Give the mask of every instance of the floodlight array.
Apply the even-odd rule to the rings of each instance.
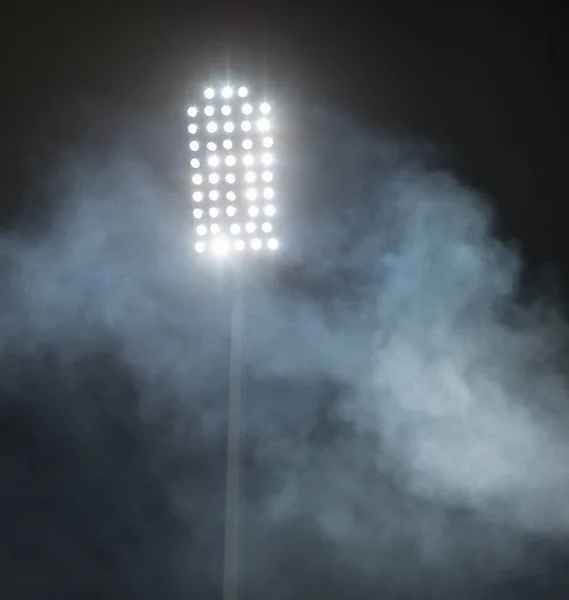
[[[217,254],[224,254],[231,251],[274,251],[278,247],[274,220],[276,212],[274,201],[273,142],[270,117],[271,107],[266,101],[258,101],[244,85],[236,89],[229,86],[217,88],[209,87],[205,89],[200,103],[188,109],[189,122],[188,127],[192,196],[192,208],[197,239],[194,246],[197,252],[212,251]]]

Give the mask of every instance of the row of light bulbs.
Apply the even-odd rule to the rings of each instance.
[[[196,140],[192,140],[189,145],[191,151],[197,152],[200,148],[200,143]],[[211,152],[215,152],[218,147],[216,143],[210,140],[206,145],[207,150]],[[245,139],[242,143],[242,147],[247,150],[253,149],[253,142],[249,139]],[[222,143],[223,148],[230,151],[233,147],[233,142],[229,139],[225,139]],[[266,137],[263,141],[263,145],[267,148],[270,148],[272,146],[273,142],[272,138]]]
[[[256,173],[249,171],[243,175],[243,179],[246,183],[253,184],[256,179]],[[209,174],[207,179],[210,184],[217,185],[221,180],[220,175],[216,173]],[[205,180],[201,174],[196,174],[192,176],[192,181],[194,185],[202,185]],[[225,182],[229,184],[235,184],[237,180],[236,176],[232,173],[227,173],[224,177]],[[268,171],[263,173],[264,177],[263,180],[268,184],[272,178],[272,173]],[[272,194],[272,191],[267,193]]]
[[[243,230],[247,233],[252,234],[257,230],[257,226],[254,222],[249,222],[244,225]],[[234,235],[239,235],[242,231],[241,225],[234,223],[230,227],[230,233]],[[197,234],[204,237],[208,231],[208,226],[201,224],[196,227]],[[262,224],[260,228],[262,232],[268,234],[273,230],[272,224],[267,222]],[[220,231],[220,226],[216,223],[212,223],[209,228],[209,231],[214,234],[218,234]]]
[[[245,191],[246,200],[253,201],[257,200],[258,196],[257,190],[253,188],[250,188]],[[272,200],[274,197],[274,190],[271,188],[265,188],[262,193],[262,197],[267,200]],[[209,200],[216,201],[220,199],[220,192],[217,190],[210,190],[208,193]],[[204,199],[204,193],[200,191],[195,191],[192,195],[194,202],[199,203]],[[231,202],[235,201],[237,197],[234,191],[230,190],[225,194],[226,199]]]
[[[259,207],[255,206],[250,206],[247,211],[251,217],[258,217],[261,211]],[[205,216],[205,211],[200,208],[194,208],[193,213],[194,217],[199,220]],[[268,205],[264,207],[263,211],[266,216],[274,216],[275,210],[273,205]],[[208,213],[210,217],[217,218],[220,213],[220,209],[217,207],[210,207]],[[235,206],[229,205],[231,206],[226,207],[226,211],[227,216],[232,217],[236,216],[237,210]]]
[[[216,238],[211,242],[212,250],[217,254],[226,254],[232,247],[238,251],[243,251],[246,247],[245,241],[240,239],[236,240],[231,245],[228,241],[221,238]],[[255,237],[254,239],[250,241],[250,247],[256,251],[261,250],[263,244],[261,240]],[[265,245],[271,250],[276,250],[278,247],[278,242],[276,238],[270,238]],[[206,243],[199,241],[195,243],[195,248],[198,253],[203,253],[206,248]]]
[[[242,141],[241,145],[244,150],[251,150],[254,146],[252,139],[247,138]],[[267,149],[271,148],[274,142],[272,137],[267,136],[262,139],[262,146]],[[227,139],[223,141],[222,145],[226,150],[230,150],[234,147],[232,141]],[[217,145],[213,142],[209,142],[206,147],[212,152],[215,152],[217,149]],[[199,148],[199,141],[194,144],[194,140],[190,145],[190,149],[197,151]]]
[[[242,113],[247,116],[253,114],[253,106],[248,103],[242,105],[241,110]],[[261,114],[265,115],[269,114],[271,106],[265,102],[258,107]],[[212,117],[215,113],[215,107],[211,105],[207,105],[203,111],[205,116]],[[229,116],[232,112],[231,106],[227,105],[223,105],[220,110],[221,114],[224,116]],[[190,107],[187,112],[189,117],[193,118],[197,117],[199,111],[197,107]]]
[[[246,171],[243,175],[242,179],[246,182],[251,184],[255,182],[257,178],[256,172],[251,171]],[[207,177],[207,181],[214,185],[218,184],[221,180],[219,173],[210,173]],[[202,185],[205,181],[204,177],[201,174],[197,173],[192,176],[192,183],[197,186]],[[228,173],[222,178],[229,184],[235,184],[237,179],[234,173]],[[261,176],[262,180],[266,183],[270,183],[272,181],[273,175],[271,171],[264,171]]]
[[[270,127],[270,122],[266,119],[259,119],[257,122],[257,129],[262,132],[267,131]],[[218,131],[218,124],[214,121],[209,121],[206,126],[207,133],[214,133]],[[235,124],[231,121],[226,121],[223,126],[223,130],[228,133],[232,133],[235,129]],[[250,121],[246,120],[241,122],[240,127],[242,131],[247,132],[252,131],[252,124]],[[188,127],[188,132],[193,135],[198,132],[198,125],[192,122]]]
[[[233,96],[233,90],[231,86],[227,85],[221,89],[221,96],[224,98],[229,98]],[[215,95],[215,90],[211,87],[209,87],[204,90],[204,96],[208,99],[212,99]],[[248,89],[244,86],[240,86],[237,91],[237,95],[242,98],[246,97],[248,94]]]
[[[246,171],[243,177],[247,182],[251,183],[257,179],[257,174],[253,171]],[[261,179],[266,183],[270,183],[273,179],[273,172],[268,170],[261,173]],[[230,156],[225,157],[224,163],[229,167],[234,167],[237,161],[235,157],[230,155]],[[208,161],[210,167],[218,167],[221,162],[217,156],[212,156]],[[192,158],[190,164],[194,169],[198,169],[200,166],[200,161],[196,158]],[[246,166],[252,166],[252,161],[248,160],[245,156],[243,160]],[[265,162],[270,159],[267,156]],[[210,173],[210,175],[214,175],[214,173]],[[199,176],[199,173],[195,174]],[[203,182],[203,176],[201,180]],[[227,177],[230,173],[225,176]]]
[[[271,152],[265,152],[260,155],[260,162],[265,166],[270,166],[273,162],[274,158]],[[255,158],[253,154],[248,153],[243,156],[242,159],[243,164],[248,167],[252,166],[255,162]],[[214,155],[208,158],[207,162],[210,167],[215,168],[221,164],[220,156]],[[235,166],[237,162],[237,158],[233,155],[229,155],[225,157],[224,161],[227,166]],[[190,161],[190,165],[194,168],[199,168],[201,164],[199,159],[193,157]]]
[[[248,188],[245,193],[246,198],[249,200],[256,200],[258,196],[257,191],[253,188]],[[256,177],[255,173],[251,172],[247,172],[242,179],[248,184],[254,184]],[[218,185],[221,181],[220,177],[217,173],[213,173],[208,176],[209,183],[213,185]],[[227,184],[232,185],[236,184],[237,178],[233,173],[228,173],[224,178],[224,180]],[[265,199],[270,200],[274,197],[274,190],[271,188],[265,188],[262,193],[262,195]],[[192,182],[198,186],[203,184],[203,177],[200,175],[194,175],[192,178]],[[215,200],[219,199],[219,192],[216,190],[210,190],[209,197],[211,200]],[[234,192],[229,196],[230,191],[226,193],[227,200],[234,201],[236,197]],[[204,198],[202,193],[193,198],[194,200],[199,201]]]

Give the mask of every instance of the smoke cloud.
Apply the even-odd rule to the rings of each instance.
[[[246,468],[243,540],[245,591],[248,598],[494,597],[521,580],[541,594],[555,573],[553,557],[562,556],[569,520],[565,501],[569,488],[565,364],[566,324],[552,301],[524,303],[519,300],[521,263],[516,250],[495,239],[489,202],[438,165],[434,152],[425,144],[362,133],[349,122],[321,116],[311,121],[317,141],[303,140],[304,150],[282,157],[282,255],[268,269],[259,268],[246,284],[245,388],[246,406]],[[221,592],[224,454],[231,287],[226,272],[193,255],[185,198],[172,194],[143,160],[120,152],[109,163],[77,158],[60,165],[53,219],[40,230],[5,233],[0,239],[3,296],[0,317],[1,380],[0,553],[6,597],[211,597]]]

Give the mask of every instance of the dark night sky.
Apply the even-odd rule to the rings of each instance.
[[[180,245],[179,204],[186,199],[186,106],[191,86],[232,71],[265,82],[287,118],[282,151],[290,202],[287,224],[304,222],[309,233],[289,265],[257,284],[249,353],[248,530],[245,600],[304,598],[558,598],[567,596],[567,519],[560,507],[569,493],[565,470],[549,468],[552,462],[566,464],[567,325],[562,317],[518,304],[515,265],[486,238],[483,211],[454,207],[453,195],[483,194],[497,215],[490,235],[518,248],[533,297],[562,286],[569,272],[566,177],[569,136],[566,22],[552,6],[500,2],[256,3],[15,3],[0,17],[2,219],[0,233],[0,265],[5,283],[0,308],[0,572],[0,596],[10,600],[46,598],[219,598],[223,477],[223,426],[227,337],[221,325],[228,309],[218,288],[196,268],[184,284],[184,261],[169,258]],[[402,399],[445,396],[434,373],[441,364],[441,379],[458,398],[467,387],[481,402],[460,424],[490,415],[495,428],[480,442],[469,429],[461,438],[478,452],[456,454],[457,465],[479,476],[469,481],[448,457],[456,446],[441,421],[430,430]],[[377,319],[381,351],[376,386],[392,391],[379,432],[357,428],[345,398],[367,398],[373,388],[366,369],[373,353],[362,349]],[[374,186],[376,170],[388,217],[406,226],[378,225],[379,242],[348,251],[338,225],[353,214],[341,195],[353,189],[353,213],[372,214],[378,201]],[[533,429],[516,421],[518,400],[551,435],[528,437]],[[330,525],[335,499],[354,516],[349,534]],[[417,464],[391,442],[393,430],[425,459]],[[519,462],[502,449],[501,440],[524,440]],[[376,435],[387,448],[378,468],[371,454]],[[281,503],[295,492],[301,509],[287,513]],[[410,208],[423,191],[433,209]],[[77,210],[60,208],[69,194],[78,198]],[[390,206],[391,181],[404,198]],[[385,257],[385,272],[374,264],[377,247]],[[435,426],[448,445],[431,444]],[[413,176],[416,156],[428,175]],[[155,197],[167,207],[157,223]],[[440,484],[426,483],[417,472],[429,472]],[[432,330],[436,350],[422,349]]]
[[[103,2],[92,8],[81,5],[12,8],[4,17],[2,39],[4,140],[2,144],[5,168],[16,180],[14,197],[25,188],[30,162],[57,138],[89,136],[94,128],[103,136],[124,113],[157,117],[164,128],[175,128],[175,103],[184,97],[191,82],[231,65],[239,71],[264,76],[285,96],[301,93],[305,102],[325,102],[351,113],[366,126],[399,128],[406,133],[422,136],[452,150],[456,166],[467,179],[490,193],[503,216],[505,227],[524,242],[530,257],[546,261],[564,257],[564,158],[567,154],[567,90],[564,28],[559,16],[547,4],[524,8],[506,3],[380,3],[377,10],[361,5],[321,9],[318,4],[248,3],[247,8],[216,3],[216,10],[189,3],[137,6],[121,3],[110,8]],[[169,151],[160,147],[156,155]]]

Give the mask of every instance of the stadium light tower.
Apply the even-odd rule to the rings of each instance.
[[[200,94],[200,101],[188,109],[189,156],[192,186],[192,210],[196,236],[195,249],[199,254],[216,256],[235,264],[236,279],[232,302],[227,444],[226,501],[223,590],[223,600],[238,600],[240,583],[240,559],[241,433],[242,387],[243,290],[242,271],[245,263],[256,255],[276,252],[278,245],[274,223],[276,215],[273,164],[274,160],[271,116],[272,110],[267,101],[245,86],[235,87],[227,85],[216,87],[206,87]]]
[[[258,99],[249,89],[243,86],[234,89],[227,85],[217,89],[209,87],[204,90],[201,105],[189,107],[188,114],[190,121],[188,126],[192,190],[193,215],[196,235],[195,250],[200,253],[211,252],[219,257],[232,253],[275,251],[278,246],[273,220],[275,215],[273,180],[273,138],[271,134],[270,105],[262,99]]]

